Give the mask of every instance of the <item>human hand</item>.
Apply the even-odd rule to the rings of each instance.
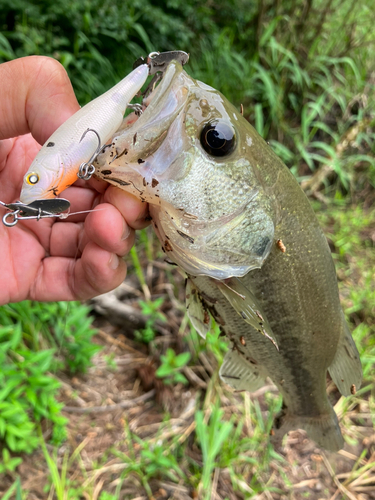
[[[42,301],[67,300],[84,300],[113,289],[124,280],[126,273],[126,263],[120,258],[128,253],[134,242],[135,230],[146,226],[147,206],[133,196],[103,182],[94,179],[88,182],[78,181],[62,195],[71,202],[71,213],[96,209],[88,214],[75,215],[65,220],[51,219],[19,221],[15,227],[9,228],[0,223],[0,304],[28,299]],[[0,80],[2,84],[2,94],[0,98],[0,201],[10,203],[19,199],[24,175],[41,146],[63,122],[79,109],[70,81],[63,67],[56,60],[46,57],[32,56],[19,59],[0,65]]]

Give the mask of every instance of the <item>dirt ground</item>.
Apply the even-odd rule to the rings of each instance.
[[[155,378],[147,348],[129,339],[116,327],[103,320],[96,320],[100,331],[94,340],[104,346],[103,350],[95,357],[93,366],[86,375],[71,378],[64,376],[59,377],[62,384],[61,399],[66,405],[64,413],[69,419],[68,430],[69,440],[59,449],[57,460],[61,466],[66,451],[80,450],[80,459],[69,468],[70,482],[88,487],[80,498],[99,498],[101,491],[113,492],[119,482],[119,476],[125,467],[124,462],[110,451],[113,447],[119,451],[129,452],[123,423],[128,422],[130,431],[148,442],[174,437],[187,442],[186,453],[199,464],[202,460],[201,452],[194,442],[194,415],[199,394],[207,389],[207,381],[212,374],[207,371],[207,357],[198,367],[190,367],[190,383],[187,388],[180,385],[168,388]],[[375,499],[375,443],[372,426],[356,426],[356,436],[360,432],[361,438],[356,446],[345,445],[344,449],[337,454],[321,451],[300,431],[290,432],[282,449],[277,451],[284,459],[282,465],[271,459],[268,473],[261,472],[261,481],[270,488],[259,494],[246,494],[234,491],[228,469],[215,468],[211,498],[222,499],[266,498],[270,500],[301,499],[308,498],[312,500],[328,499],[337,500],[344,498],[363,500]],[[45,491],[49,474],[41,451],[25,457],[18,471],[21,475],[23,491],[28,490],[28,500],[40,500],[49,498]],[[154,479],[150,482],[154,499],[199,499],[198,492],[187,485]],[[120,498],[141,500],[149,498],[137,477],[130,475],[122,485]],[[243,396],[224,389],[221,403],[227,415],[243,403]],[[276,391],[272,384],[250,396],[251,400],[258,399],[263,414],[267,412],[265,391]],[[364,467],[368,467],[365,473],[358,475],[352,474],[353,467]],[[163,424],[166,408],[171,415],[168,428]],[[245,426],[242,433],[253,433],[252,425]],[[367,410],[365,402],[363,408],[354,410],[363,414]],[[117,365],[117,371],[113,369],[108,359]],[[243,476],[243,482],[250,482],[251,477]],[[247,474],[257,474],[253,467]],[[9,476],[9,486],[14,480]],[[48,428],[44,437],[48,438]]]

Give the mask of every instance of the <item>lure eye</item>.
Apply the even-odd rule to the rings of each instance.
[[[39,175],[35,173],[31,173],[29,174],[28,174],[25,180],[30,185],[34,185],[38,183],[39,179]]]
[[[235,144],[235,132],[232,126],[226,122],[217,120],[214,120],[205,125],[201,132],[200,141],[205,151],[212,156],[221,157],[228,155],[233,151]]]

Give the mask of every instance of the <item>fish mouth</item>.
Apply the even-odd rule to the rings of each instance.
[[[145,126],[143,125],[152,126],[156,124],[160,125],[169,115],[173,114],[177,107],[186,101],[186,90],[181,92],[181,84],[183,68],[177,61],[172,61],[168,66],[159,84],[153,88],[149,94],[147,88],[145,92],[146,96],[143,100],[144,111],[137,120],[139,129]]]
[[[187,101],[189,92],[182,66],[176,61],[172,61],[168,66],[161,81],[144,100],[142,104],[144,110],[138,118],[134,112],[124,119],[123,125],[115,135],[107,149],[98,158],[96,165],[100,177],[100,169],[105,163],[124,168],[125,164],[131,166],[139,171],[139,166],[158,149],[165,138],[168,131]],[[105,162],[109,155],[113,160]],[[127,156],[118,161],[122,155]]]

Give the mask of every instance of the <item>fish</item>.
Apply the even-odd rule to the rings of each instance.
[[[271,378],[283,397],[282,407],[273,424],[273,441],[278,442],[291,429],[303,429],[320,447],[333,451],[341,449],[344,443],[337,417],[326,393],[327,370],[341,394],[347,396],[362,383],[362,371],[359,356],[341,308],[335,269],[328,244],[307,198],[293,175],[251,125],[223,95],[212,87],[189,76],[178,62],[173,61],[168,66],[160,83],[148,97],[143,114],[113,135],[110,145],[95,160],[96,176],[148,202],[153,226],[168,259],[182,268],[186,274],[186,307],[193,326],[205,338],[214,320],[231,343],[219,372],[222,380],[236,391],[255,391],[264,385],[267,377]]]
[[[39,200],[53,199],[78,179],[77,175],[81,165],[86,163],[98,148],[98,135],[104,146],[119,128],[123,120],[124,114],[129,103],[141,88],[149,75],[149,68],[147,64],[141,64],[116,85],[102,95],[93,100],[84,106],[61,125],[43,145],[24,176],[20,199],[21,203],[28,205]]]

